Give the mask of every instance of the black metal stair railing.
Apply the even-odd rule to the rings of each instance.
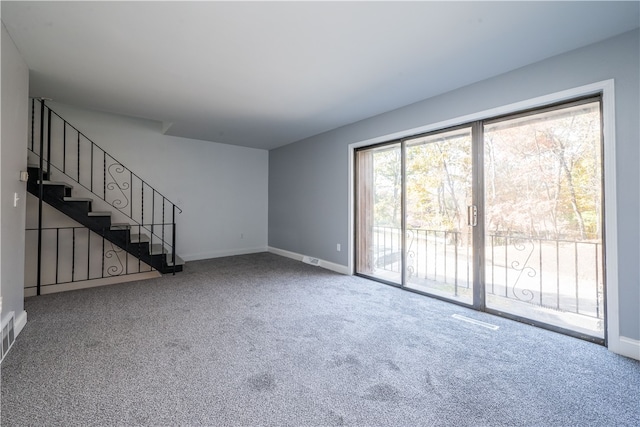
[[[135,257],[125,248],[121,248],[103,235],[83,226],[69,226],[67,227],[46,227],[40,230],[36,228],[26,228],[27,237],[29,241],[31,236],[41,232],[44,236],[44,241],[49,242],[44,246],[52,250],[44,252],[43,261],[43,276],[41,282],[41,286],[55,285],[106,278],[148,272],[155,270],[152,266],[142,263],[140,257]],[[25,289],[29,289],[37,286],[26,286]]]
[[[29,143],[29,152],[38,159],[37,174],[37,188],[34,181],[30,188],[34,194],[39,194],[38,237],[38,295],[40,291],[40,281],[42,261],[42,207],[45,190],[45,181],[51,177],[51,172],[55,170],[63,174],[66,178],[84,189],[116,210],[123,219],[127,228],[137,229],[140,236],[146,233],[149,247],[161,246],[161,254],[168,252],[171,259],[166,261],[163,265],[172,267],[171,271],[175,274],[177,265],[176,252],[176,215],[183,212],[178,206],[94,142],[83,133],[50,108],[43,99],[31,99],[31,137]],[[114,242],[122,248],[129,243],[116,240]]]

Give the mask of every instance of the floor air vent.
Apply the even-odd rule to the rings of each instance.
[[[14,323],[14,312],[9,312],[2,320],[1,324],[2,326],[2,358],[0,362],[2,361],[15,341]]]
[[[320,260],[317,258],[310,257],[308,256],[304,256],[302,260],[303,262],[311,265],[318,266],[320,265]]]

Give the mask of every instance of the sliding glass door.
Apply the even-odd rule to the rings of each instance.
[[[356,150],[356,273],[412,290],[506,316],[597,340],[604,340],[604,276],[601,113],[599,96],[421,135]]]
[[[472,304],[473,300],[472,229],[468,212],[472,204],[472,136],[470,127],[458,129],[405,140],[405,188],[406,202],[405,207],[406,229],[405,235],[406,271],[405,286],[412,289]]]
[[[596,101],[562,107],[486,123],[484,127],[485,211],[485,279],[486,305],[489,309],[603,338],[603,320],[602,195],[601,184],[602,169],[600,103]]]

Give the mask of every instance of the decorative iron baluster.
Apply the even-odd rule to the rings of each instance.
[[[66,121],[63,121],[63,157],[62,155],[63,161],[62,172],[66,174],[66,131],[67,125]]]
[[[105,276],[105,242],[104,229],[102,229],[102,254],[101,261],[102,265],[101,272],[101,277],[104,278]]]
[[[557,241],[555,242],[556,246],[556,309],[560,309],[560,272],[559,251],[559,242]]]
[[[77,135],[77,182],[80,182],[80,164],[81,160],[80,143],[80,132],[78,132]]]
[[[48,109],[47,128],[47,156],[46,154],[47,162],[47,174],[49,178],[51,175],[51,121],[52,113],[50,109]]]
[[[117,247],[110,241],[111,249],[106,251],[104,257],[107,259],[111,259],[115,257],[119,265],[110,265],[106,270],[109,277],[120,276],[124,270],[124,267],[119,255],[122,251],[122,249],[116,249]]]
[[[540,270],[539,279],[539,305],[543,307],[543,280],[542,275],[543,277],[542,260],[543,259],[542,252],[542,240],[538,240],[539,244],[539,272]]]
[[[437,232],[435,229],[433,233],[434,235],[434,280],[437,280],[437,264],[438,260],[437,253],[438,252],[437,247]]]
[[[60,251],[59,246],[59,233],[60,229],[58,227],[56,230],[56,247],[55,276],[55,282],[58,283],[59,279],[59,255]]]
[[[90,160],[90,191],[93,192],[94,171],[94,144],[91,144],[90,155],[91,159]]]
[[[45,105],[44,100],[41,100],[40,129],[39,158],[39,187],[38,220],[38,252],[37,259],[38,263],[37,268],[37,295],[41,295],[42,267],[42,225],[43,211],[44,171],[44,113]]]
[[[141,246],[142,240],[141,242],[142,236],[141,231],[141,227],[142,226],[138,225],[138,258],[138,271],[140,271],[141,267],[141,259],[142,255],[141,250]]]
[[[424,233],[424,278],[427,279],[429,278],[429,230],[425,230]]]
[[[75,281],[75,243],[76,239],[75,232],[75,228],[72,228],[72,261],[71,280],[72,282]]]
[[[444,263],[444,272],[443,283],[448,283],[447,280],[448,276],[447,275],[447,249],[448,235],[447,230],[443,231],[443,243]]]
[[[90,274],[91,268],[91,230],[87,229],[87,280],[90,280],[91,278]]]
[[[598,245],[594,243],[595,255],[595,281],[596,303],[596,317],[600,319],[600,294],[599,290],[600,286],[599,282],[599,268],[598,261],[599,263],[598,250]]]
[[[495,260],[496,262],[495,253],[495,236],[491,234],[491,251],[492,255],[491,272],[491,294],[495,296]]]
[[[103,200],[107,201],[107,195],[106,191],[107,189],[106,170],[106,152],[103,151]]]
[[[111,206],[121,211],[129,205],[130,200],[126,197],[125,190],[129,189],[130,185],[127,181],[120,184],[115,177],[114,174],[123,174],[125,171],[124,167],[121,164],[113,162],[109,166],[106,170],[112,180],[106,184],[106,189],[111,190],[109,191],[119,190],[124,200],[116,198],[120,196],[114,196],[112,202],[110,202]]]
[[[31,151],[34,151],[34,139],[35,135],[34,132],[35,122],[34,124],[35,118],[35,99],[32,99],[31,108]]]
[[[508,277],[508,244],[509,242],[507,236],[504,236],[504,244],[505,252],[504,256],[505,276],[505,280],[504,284],[505,288],[505,297],[508,298],[508,282],[509,284]]]
[[[125,239],[125,274],[129,275],[129,255],[128,257],[129,251],[130,235],[130,231],[129,233],[129,238]]]
[[[173,223],[172,232],[172,255],[173,271],[173,275],[175,275],[176,271],[176,228],[175,215],[176,207],[177,206],[173,205],[172,219]]]
[[[154,224],[155,226],[155,190],[153,190],[152,193],[152,200],[151,223],[151,234],[153,237],[153,235],[155,231]]]
[[[140,224],[143,225],[144,223],[144,185],[145,185],[144,181],[141,181],[141,219]]]
[[[165,199],[166,198],[162,197],[162,241],[163,246],[164,248],[165,240]]]
[[[454,234],[454,280],[455,294],[457,297],[458,293],[458,232],[453,232]]]
[[[408,280],[416,273],[416,269],[414,267],[414,260],[416,256],[415,252],[412,250],[415,239],[417,248],[418,242],[415,236],[414,230],[407,230],[406,234],[406,238],[410,238],[410,242],[407,246],[406,259],[406,271],[408,274]]]
[[[579,314],[579,296],[578,265],[578,249],[577,242],[574,242],[574,254],[575,276],[575,296],[576,308],[575,312]]]
[[[514,260],[510,265],[512,269],[516,270],[518,274],[512,288],[514,295],[518,300],[528,302],[533,300],[535,294],[529,289],[523,289],[519,291],[526,299],[521,298],[516,291],[522,275],[526,272],[527,276],[532,278],[536,276],[536,270],[527,265],[535,248],[535,246],[532,241],[528,241],[531,245],[531,250],[526,255],[525,261],[521,264],[519,260]],[[515,238],[513,246],[517,251],[526,251],[526,245],[523,239]],[[521,239],[523,242],[520,242]]]

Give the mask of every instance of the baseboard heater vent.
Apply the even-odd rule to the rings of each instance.
[[[320,265],[320,260],[317,258],[310,257],[308,256],[304,256],[302,260],[303,262],[311,265],[318,266]]]
[[[12,311],[7,314],[2,320],[1,324],[2,328],[2,345],[1,343],[2,351],[2,358],[0,362],[2,361],[15,341],[15,332],[14,327],[15,323],[14,318],[14,312]]]

